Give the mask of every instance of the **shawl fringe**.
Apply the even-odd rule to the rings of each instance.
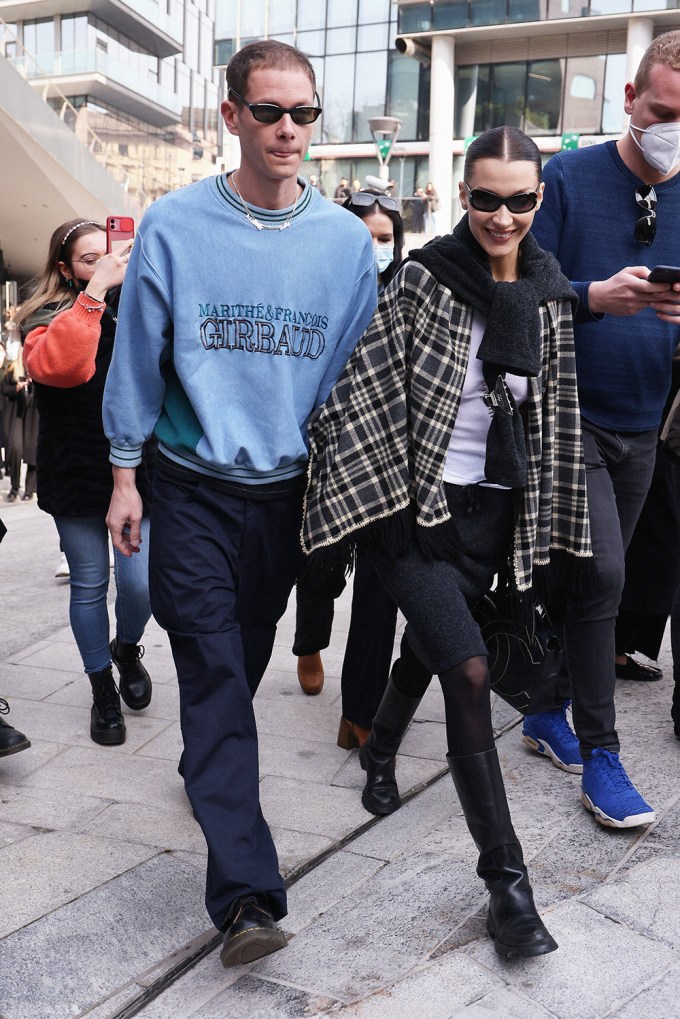
[[[372,522],[346,536],[335,543],[316,548],[305,560],[297,578],[313,584],[321,583],[329,574],[342,570],[346,576],[354,570],[358,553],[375,553],[390,559],[399,558],[417,550],[429,561],[442,559],[453,561],[461,554],[462,548],[458,532],[453,518],[431,527],[417,525],[412,508],[405,508],[389,516]]]

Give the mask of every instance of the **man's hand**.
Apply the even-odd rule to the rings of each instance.
[[[114,548],[127,557],[131,557],[133,553],[140,551],[141,537],[142,502],[135,483],[135,468],[113,467],[114,488],[106,521]]]
[[[674,283],[669,293],[658,298],[651,300],[649,305],[656,313],[658,318],[666,322],[680,326],[680,283]]]
[[[625,267],[609,279],[591,282],[588,292],[588,302],[590,311],[595,314],[605,313],[620,316],[628,316],[636,314],[645,308],[651,307],[659,313],[659,307],[663,313],[658,316],[669,321],[668,316],[675,305],[667,300],[672,288],[667,284],[653,284],[646,281],[650,271],[646,266]],[[664,295],[663,301],[659,296]]]

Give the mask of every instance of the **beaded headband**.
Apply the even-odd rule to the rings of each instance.
[[[81,221],[70,228],[67,232],[62,240],[60,247],[60,251],[64,247],[65,243],[73,232],[81,227],[88,225],[94,225],[99,227],[103,229],[102,224],[96,221]]]

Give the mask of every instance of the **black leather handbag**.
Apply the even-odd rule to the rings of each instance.
[[[536,606],[533,617],[533,631],[518,624],[515,620],[510,596],[504,591],[493,590],[486,595],[471,613],[479,626],[488,650],[488,665],[492,690],[519,712],[526,713],[535,692],[544,685],[554,683],[562,665],[563,648],[555,629],[542,606]]]

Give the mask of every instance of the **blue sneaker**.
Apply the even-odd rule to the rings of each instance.
[[[628,777],[620,761],[619,754],[611,752],[603,748],[595,748],[590,759],[584,761],[582,784],[582,800],[586,808],[594,814],[597,821],[606,826],[618,828],[628,828],[655,822],[655,812],[637,791]]]
[[[560,709],[525,716],[522,732],[523,742],[537,753],[548,757],[557,768],[570,773],[579,774],[583,773],[583,763],[580,752],[578,739],[567,721],[566,711],[570,702],[566,701]]]

